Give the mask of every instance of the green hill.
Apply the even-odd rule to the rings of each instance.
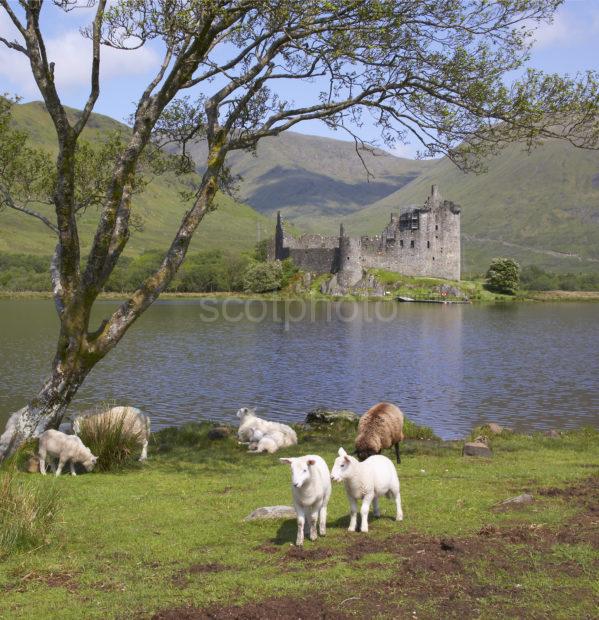
[[[464,259],[464,271],[480,271],[486,268],[493,256],[513,256],[525,264],[535,264],[554,271],[599,271],[599,152],[577,149],[563,142],[553,140],[546,142],[529,155],[518,145],[512,145],[488,162],[489,172],[481,175],[463,174],[447,159],[440,160],[419,177],[393,194],[344,219],[349,234],[379,233],[388,221],[390,212],[412,205],[421,205],[430,191],[431,184],[438,184],[442,195],[462,206],[462,224]]]
[[[183,188],[182,181],[173,174],[165,174],[151,182],[143,193],[135,197],[132,207],[143,220],[143,231],[133,231],[127,250],[127,254],[134,255],[148,249],[167,249],[187,206],[181,201],[178,192]],[[218,199],[219,208],[204,219],[194,238],[191,251],[220,248],[238,252],[251,249],[259,238],[271,233],[272,223],[266,218],[247,205],[238,203],[226,195],[220,195]],[[55,245],[55,240],[51,233],[37,220],[9,210],[0,212],[0,252],[25,253],[43,255],[51,254]],[[53,127],[42,103],[36,102],[14,106],[13,116],[16,126],[29,132],[32,144],[55,152],[56,147]],[[105,132],[117,130],[128,131],[126,126],[106,116],[93,114],[83,136],[91,141],[99,139]],[[88,247],[93,235],[98,213],[91,211],[80,219],[80,233],[84,250]],[[46,214],[52,214],[48,208]]]
[[[279,136],[266,138],[259,142],[255,155],[245,152],[232,152],[226,160],[233,173],[242,176],[238,191],[239,198],[261,213],[272,216],[279,210],[285,218],[304,230],[316,232],[338,228],[340,219],[388,196],[414,179],[430,168],[431,162],[399,158],[380,150],[361,152],[363,164],[352,142],[288,132]],[[191,152],[200,164],[204,159],[206,144],[199,142],[192,146]],[[366,168],[374,176],[369,178]]]

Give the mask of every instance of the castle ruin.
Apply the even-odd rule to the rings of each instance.
[[[274,244],[269,248],[269,260],[291,258],[296,266],[304,271],[321,274],[326,273],[336,274],[337,283],[344,287],[352,286],[361,280],[366,269],[379,268],[411,276],[421,276],[460,280],[461,251],[460,234],[460,209],[458,205],[442,198],[435,184],[430,195],[422,207],[408,210],[399,214],[392,214],[389,223],[380,235],[355,238],[347,235],[341,223],[339,237],[305,234],[298,238],[286,233],[280,214],[278,214]]]

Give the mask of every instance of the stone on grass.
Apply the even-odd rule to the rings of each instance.
[[[275,506],[269,506],[258,508],[244,518],[245,521],[250,521],[262,519],[295,518],[297,517],[294,507],[282,505],[277,505]]]
[[[486,425],[491,433],[496,434],[500,434],[503,432],[504,428],[500,425],[494,422],[491,422]]]
[[[472,442],[466,442],[463,447],[462,455],[465,456],[488,457],[492,457],[492,452],[489,446],[485,442],[477,440]]]
[[[211,429],[208,433],[208,439],[213,440],[217,440],[227,438],[231,433],[231,429],[227,427],[223,426],[218,426]]]
[[[307,414],[305,422],[308,424],[333,424],[340,421],[347,422],[355,422],[359,421],[359,416],[354,412],[347,410],[336,410],[323,407],[318,407]]]
[[[532,503],[534,500],[533,494],[525,493],[518,496],[506,499],[498,504],[501,506],[519,505]]]

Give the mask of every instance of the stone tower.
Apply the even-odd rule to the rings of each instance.
[[[340,227],[338,264],[337,282],[342,286],[351,286],[357,283],[362,277],[363,271],[361,253],[361,242],[359,238],[352,238],[346,235],[342,223]]]

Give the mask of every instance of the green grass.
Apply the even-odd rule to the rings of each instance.
[[[490,461],[461,457],[460,442],[406,441],[399,468],[405,517],[401,525],[387,518],[373,519],[369,535],[347,533],[348,506],[343,489],[335,485],[329,508],[329,528],[327,538],[305,543],[306,552],[323,549],[329,552],[325,560],[311,561],[287,557],[295,532],[294,520],[246,522],[242,519],[258,506],[290,503],[289,470],[278,462],[278,456],[317,452],[332,466],[339,444],[351,448],[353,429],[302,430],[299,446],[274,455],[250,455],[232,438],[213,442],[207,439],[209,423],[161,431],[150,446],[150,459],[143,467],[122,473],[98,473],[58,479],[22,474],[17,477],[39,490],[53,484],[62,497],[63,511],[45,547],[34,552],[15,554],[0,564],[0,618],[112,618],[138,614],[146,618],[159,609],[184,605],[241,604],[274,596],[339,595],[339,600],[353,596],[360,583],[371,588],[398,572],[396,551],[372,548],[373,555],[349,562],[345,552],[363,536],[378,544],[398,533],[414,536],[472,536],[484,526],[512,526],[516,522],[554,528],[575,514],[580,507],[556,497],[539,496],[536,502],[514,513],[493,512],[491,506],[526,489],[535,493],[539,487],[562,486],[588,476],[599,467],[599,433],[590,430],[566,433],[560,440],[516,435],[493,442],[494,456]],[[598,551],[582,543],[571,545],[556,544],[543,555],[537,553],[537,573],[517,577],[525,582],[524,616],[533,617],[559,596],[552,573],[542,574],[548,563],[569,560],[582,568],[576,587],[592,589]],[[523,568],[523,549],[511,544],[500,550],[490,545],[486,557],[490,561],[509,551],[515,557],[506,559],[505,570],[469,563],[469,573],[481,572],[480,581],[508,579],[511,561],[515,572]],[[511,599],[507,596],[480,600],[481,617],[495,617]],[[420,617],[430,617],[434,598],[408,602]],[[184,572],[193,565],[222,564],[220,572]],[[564,602],[580,612],[593,607],[591,599]],[[392,514],[390,501],[382,499],[383,517]],[[364,582],[364,565],[369,565],[368,579]]]

